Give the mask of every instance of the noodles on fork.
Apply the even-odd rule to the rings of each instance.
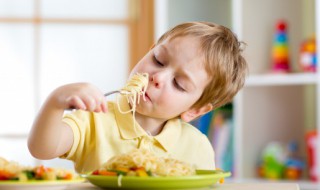
[[[119,109],[121,113],[128,113],[132,111],[134,114],[135,112],[136,104],[140,102],[140,96],[143,95],[143,99],[148,85],[148,77],[149,77],[147,73],[139,74],[141,73],[136,73],[136,74],[132,76],[132,77],[127,83],[120,91],[122,95],[123,95],[127,98],[128,102],[131,102],[132,104],[132,108],[131,109],[127,111],[122,111],[119,106]]]

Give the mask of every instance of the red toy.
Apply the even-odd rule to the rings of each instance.
[[[317,141],[319,137],[317,136],[317,132],[315,131],[311,131],[306,134],[306,139],[308,158],[308,166],[309,176],[312,181],[317,181],[319,180],[317,172],[316,154],[316,147]]]

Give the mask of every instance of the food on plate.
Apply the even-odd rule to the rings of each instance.
[[[212,184],[219,182],[219,183],[223,183],[223,178],[230,176],[230,173],[225,173],[224,171],[214,170],[196,170],[194,166],[185,162],[176,159],[159,157],[146,149],[136,149],[126,154],[121,154],[111,158],[100,168],[90,173],[86,178],[92,183],[101,187],[114,187],[116,181],[117,182],[116,186],[126,188],[131,187],[132,183],[138,187],[138,183],[162,181],[167,182],[174,186],[171,182],[176,181],[185,180],[186,183],[190,183],[189,180],[192,181],[207,178],[212,181]],[[153,186],[151,183],[146,183],[140,187]]]
[[[18,177],[19,173],[21,172],[21,168],[17,162],[13,162],[13,161],[10,162],[5,159],[1,157],[0,158],[0,180],[5,180],[12,179]]]
[[[0,158],[0,181],[9,180],[25,181],[32,180],[70,180],[74,179],[78,177],[74,172],[64,169],[53,168],[49,167],[45,167],[42,165],[34,167],[29,167],[23,166],[18,163],[13,161],[9,161],[1,157]]]
[[[153,176],[155,177],[160,176],[187,176],[195,174],[195,169],[192,165],[179,160],[174,159],[170,158],[164,158],[158,157],[152,153],[148,150],[144,149],[136,149],[127,154],[123,154],[115,156],[110,159],[99,169],[92,172],[93,175],[118,176],[138,176],[142,177]]]

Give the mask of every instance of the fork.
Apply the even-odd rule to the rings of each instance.
[[[104,94],[105,97],[116,93],[119,93],[123,95],[126,95],[131,94],[129,92],[125,91],[117,90],[113,90],[115,91],[111,91]]]

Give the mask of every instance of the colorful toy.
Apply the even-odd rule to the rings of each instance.
[[[273,65],[272,70],[275,72],[282,72],[286,73],[290,71],[289,57],[288,46],[287,27],[287,25],[285,21],[279,21],[276,25],[276,31],[274,37],[273,45],[272,50],[272,63]]]
[[[262,160],[258,170],[260,177],[270,179],[281,179],[283,178],[284,164],[283,164],[285,157],[283,144],[276,142],[270,142],[264,149],[262,155]]]
[[[294,141],[288,144],[288,154],[285,163],[284,179],[296,180],[301,178],[302,172],[304,168],[304,163],[298,154],[298,143]]]
[[[299,63],[302,70],[302,71],[309,72],[316,72],[317,61],[316,48],[316,41],[315,37],[310,37],[312,38],[307,39],[301,43],[300,52]]]
[[[288,148],[286,149],[283,143],[277,142],[270,142],[264,149],[262,154],[262,158],[258,166],[257,171],[259,177],[269,179],[285,179],[296,180],[301,178],[301,175],[304,168],[304,163],[298,154],[298,146],[296,142],[290,142]]]

